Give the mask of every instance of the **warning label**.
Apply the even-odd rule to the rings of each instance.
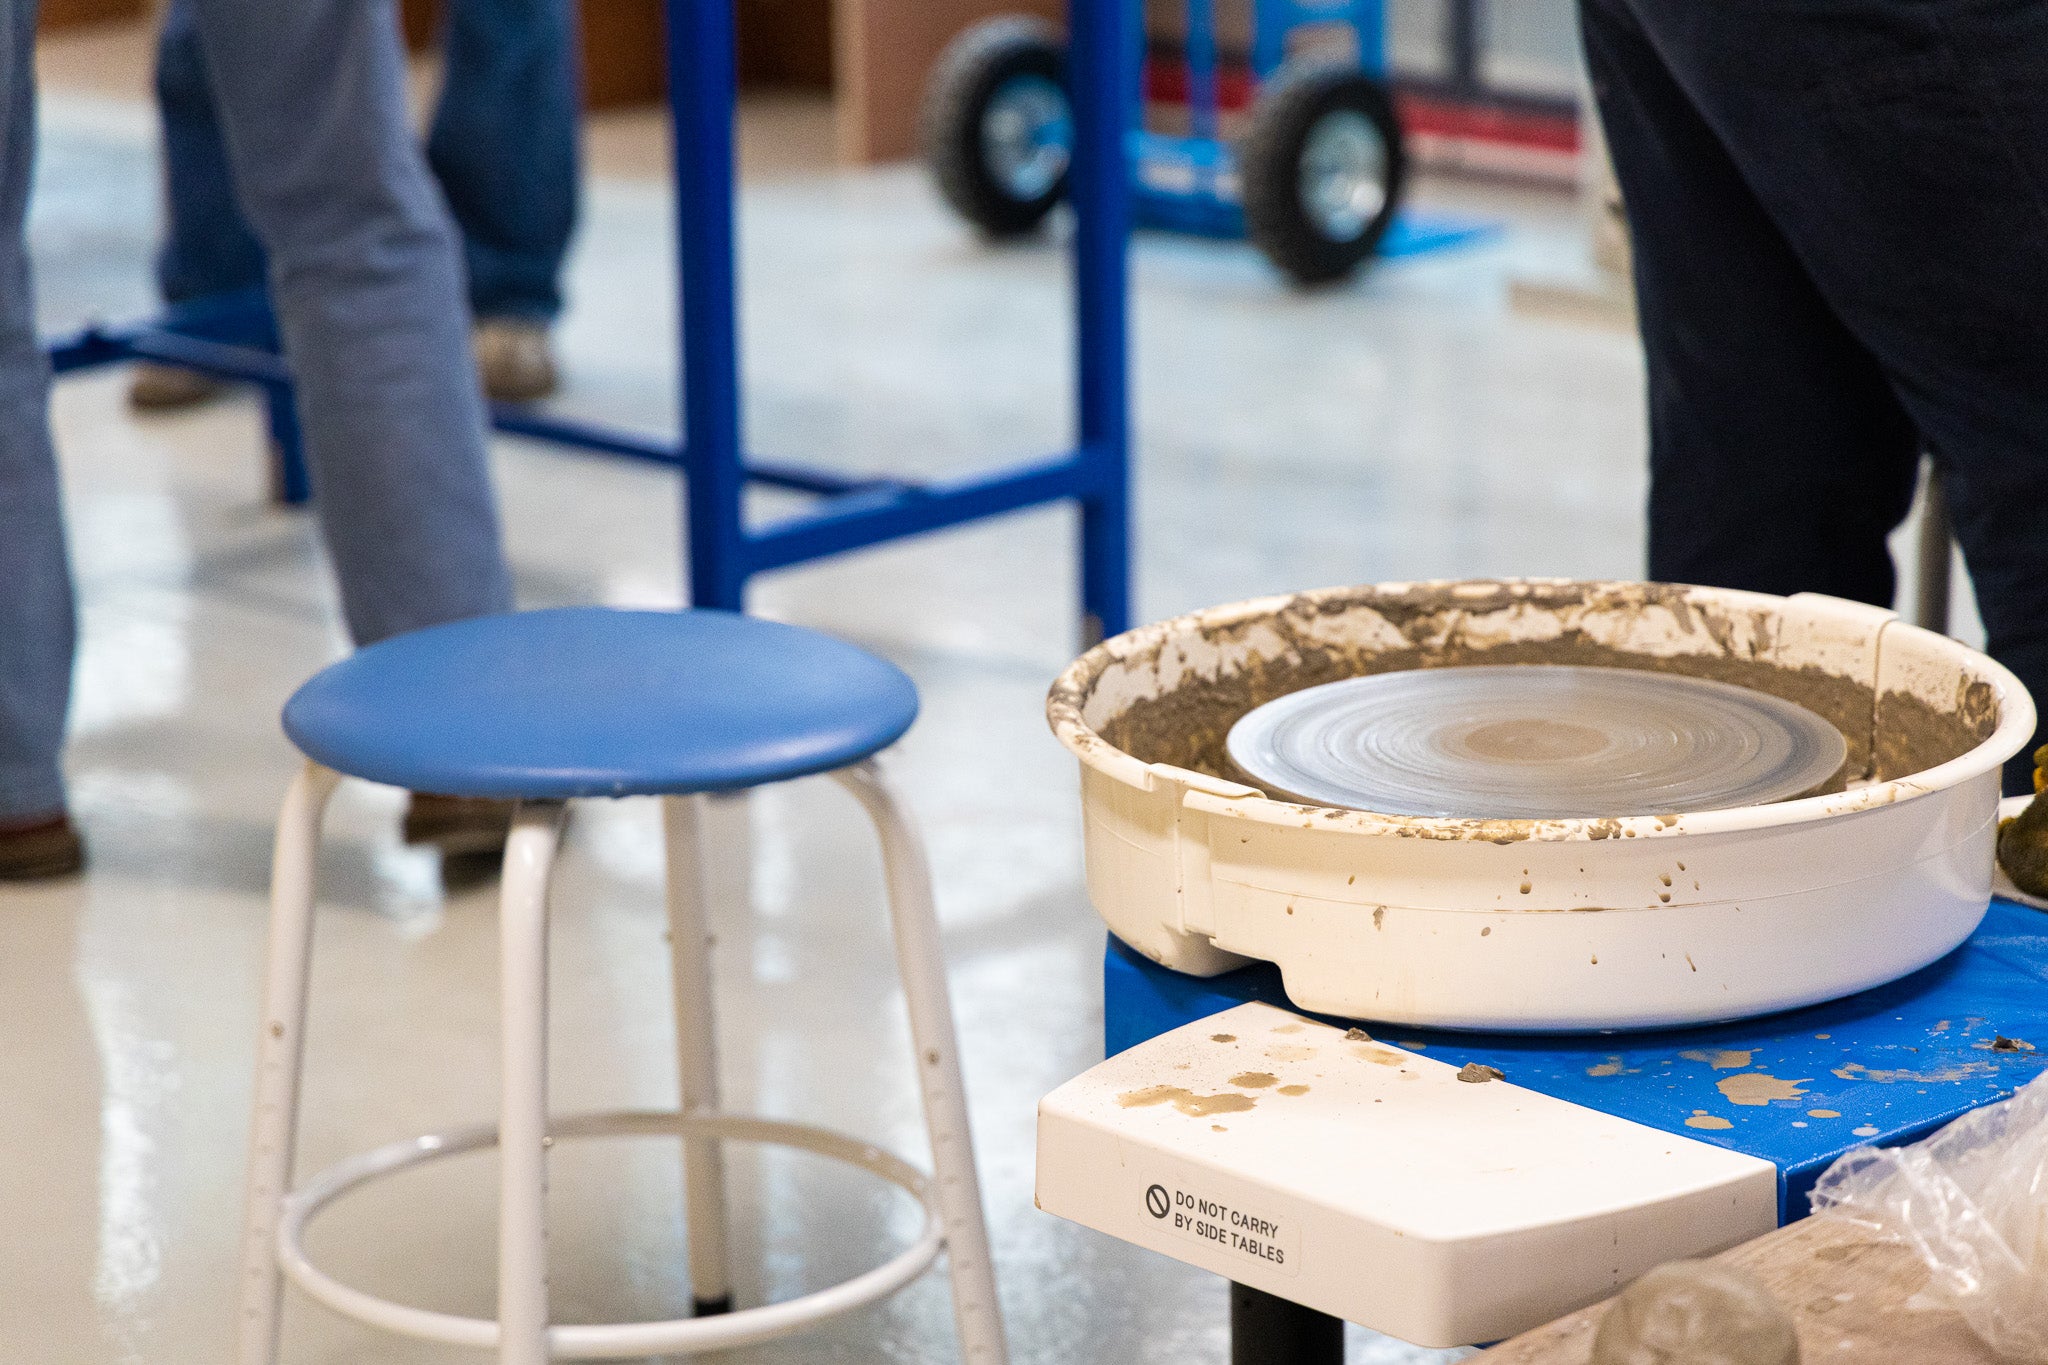
[[[1266,1211],[1258,1211],[1208,1195],[1174,1181],[1159,1181],[1143,1187],[1143,1207],[1147,1220],[1185,1239],[1199,1243],[1230,1258],[1256,1262],[1290,1276],[1299,1270],[1299,1233],[1292,1219],[1281,1219]]]

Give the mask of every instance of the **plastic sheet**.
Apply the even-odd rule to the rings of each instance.
[[[1800,1349],[1791,1315],[1754,1276],[1733,1266],[1711,1261],[1681,1261],[1664,1264],[1643,1275],[1618,1297],[1597,1329],[1589,1365],[1800,1365]]]
[[[2006,1101],[1971,1112],[1918,1144],[1897,1148],[1860,1148],[1845,1155],[1824,1173],[1812,1194],[1814,1212],[1845,1216],[1904,1240],[1930,1269],[1929,1297],[1957,1310],[1976,1334],[1997,1352],[2020,1361],[2048,1362],[2048,1078],[2043,1076]]]

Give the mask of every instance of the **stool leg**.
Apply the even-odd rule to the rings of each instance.
[[[241,1245],[241,1279],[236,1359],[239,1365],[271,1365],[276,1356],[282,1285],[275,1246],[281,1201],[289,1189],[295,1138],[317,862],[322,816],[340,775],[309,761],[290,787],[280,812],[273,863],[272,901]]]
[[[719,1106],[715,1021],[710,957],[704,827],[706,797],[677,795],[663,799],[667,857],[667,890],[682,1114],[687,1116],[717,1113]],[[690,1279],[696,1316],[707,1316],[729,1311],[732,1307],[724,1168],[718,1140],[685,1138],[682,1144]]]
[[[970,1365],[1005,1365],[1007,1354],[973,1153],[942,949],[924,850],[920,839],[872,760],[834,774],[863,804],[877,830],[881,843],[900,974],[906,997],[934,1165],[934,1177],[950,1262],[951,1284],[963,1358]]]
[[[501,968],[502,1066],[499,1138],[501,1165],[498,1313],[500,1365],[547,1365],[548,1305],[545,1210],[547,1126],[547,976],[548,884],[564,810],[561,802],[522,802],[516,812],[504,859],[501,890]]]

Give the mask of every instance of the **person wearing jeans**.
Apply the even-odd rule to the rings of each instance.
[[[477,357],[488,394],[504,401],[526,401],[552,392],[557,380],[547,332],[561,308],[560,274],[577,216],[580,102],[570,0],[449,0],[442,91],[427,142],[427,158],[462,234]],[[159,288],[169,304],[249,289],[263,283],[263,252],[239,208],[194,0],[171,0],[160,31],[155,79],[163,129],[168,227],[158,261]],[[139,368],[132,395],[139,408],[179,406],[211,395],[218,385],[192,372],[150,365]]]
[[[1896,582],[1885,538],[1909,512],[1923,450],[1938,464],[1993,655],[2048,702],[2048,4],[1939,0],[1581,0],[1582,32],[1592,83],[1629,219],[1648,382],[1651,452],[1649,573],[1656,579],[1780,593],[1818,591],[1890,607]],[[2006,768],[2007,791],[2032,790],[2025,752]]]
[[[316,504],[350,633],[359,644],[449,620],[511,609],[512,594],[486,462],[484,411],[468,338],[459,240],[408,123],[403,49],[391,0],[191,0],[187,13],[204,42],[221,130],[241,202],[263,254],[317,494]],[[23,227],[33,158],[35,0],[0,0],[0,465],[0,879],[58,875],[82,864],[82,848],[67,816],[61,756],[74,644],[73,601],[47,410],[49,368],[35,331]],[[414,832],[445,833],[473,810],[415,798]]]

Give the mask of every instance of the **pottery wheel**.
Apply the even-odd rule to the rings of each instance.
[[[1291,693],[1250,711],[1233,726],[1227,740],[1230,757],[1245,774],[1275,797],[1398,815],[1469,818],[1615,817],[1728,809],[1790,799],[1828,787],[1845,765],[1846,741],[1830,723],[1796,704],[1742,687],[1679,675],[1599,667],[1531,665],[1429,668],[1348,679]]]

